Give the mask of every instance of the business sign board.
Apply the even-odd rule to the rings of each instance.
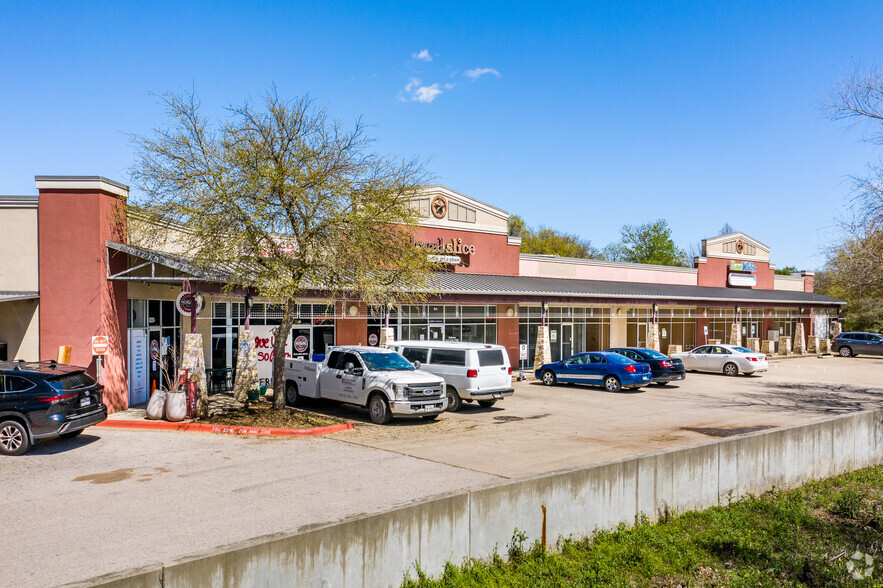
[[[251,329],[254,333],[255,337],[255,344],[257,355],[257,370],[259,379],[266,379],[272,382],[272,377],[274,350],[277,326],[252,326]],[[285,347],[285,354],[286,358],[291,358],[292,342],[292,337],[290,331],[287,335]]]
[[[109,349],[109,341],[107,336],[104,335],[92,336],[91,348],[92,350],[92,355],[101,356],[105,355]]]

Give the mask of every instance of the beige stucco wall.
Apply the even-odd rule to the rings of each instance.
[[[39,256],[37,207],[17,208],[4,208],[0,218],[0,287],[0,291],[39,291]]]
[[[797,291],[801,292],[804,291],[804,276],[796,276],[796,277],[780,275],[774,275],[774,290]]]
[[[617,306],[612,309],[610,324],[610,347],[623,347],[627,346],[627,313],[629,307],[621,306]]]
[[[8,360],[22,359],[28,361],[39,361],[39,300],[21,300],[0,303],[0,340],[7,343]]]

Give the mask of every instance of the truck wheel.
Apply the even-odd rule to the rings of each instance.
[[[552,386],[557,383],[557,379],[555,374],[550,370],[545,370],[541,375],[543,384],[548,386]]]
[[[374,394],[369,401],[368,408],[371,421],[375,424],[388,424],[392,417],[388,404],[385,398],[378,394]]]
[[[298,392],[297,384],[290,381],[286,383],[285,394],[286,404],[289,406],[296,406],[300,398]]]
[[[456,390],[452,387],[447,387],[447,394],[448,406],[446,410],[451,412],[455,412],[459,410],[462,406],[462,400]]]
[[[9,420],[0,423],[0,454],[12,456],[22,455],[29,449],[30,443],[27,431],[23,425],[16,421]]]
[[[485,408],[489,408],[493,406],[496,402],[496,400],[479,400],[478,403],[480,407]]]

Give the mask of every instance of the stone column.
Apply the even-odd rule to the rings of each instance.
[[[790,355],[792,352],[792,344],[791,337],[784,337],[780,337],[779,344],[779,355]]]
[[[202,335],[198,333],[188,333],[184,335],[184,349],[181,367],[188,370],[188,377],[195,375],[198,377],[198,393],[197,418],[204,418],[208,416],[208,394],[207,389]]]
[[[237,361],[233,395],[235,400],[247,404],[248,399],[247,392],[258,388],[257,361],[257,354],[253,331],[247,330],[239,331]],[[284,393],[284,386],[274,386],[274,391],[279,390]]]
[[[742,342],[741,325],[739,322],[734,322],[731,326],[730,331],[729,345],[742,346]]]
[[[795,354],[805,354],[807,353],[805,338],[805,331],[803,321],[797,321],[794,337],[794,346],[793,350]]]
[[[840,321],[836,321],[832,323],[831,328],[831,338],[833,338],[840,334],[842,331],[842,324]]]
[[[647,348],[651,349],[655,351],[660,351],[659,327],[658,323],[649,323],[647,329]]]
[[[551,351],[549,339],[549,330],[548,326],[539,326],[537,332],[537,336],[534,363],[534,372],[544,364],[551,363]]]
[[[380,330],[380,334],[378,346],[381,347],[387,347],[392,344],[395,340],[394,335],[394,329],[390,327],[381,327]]]

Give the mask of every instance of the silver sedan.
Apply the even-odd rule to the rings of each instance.
[[[688,352],[674,353],[670,357],[681,359],[687,370],[716,372],[731,376],[735,376],[740,373],[749,374],[767,371],[769,366],[766,356],[743,347],[720,344],[713,345],[703,345]]]

